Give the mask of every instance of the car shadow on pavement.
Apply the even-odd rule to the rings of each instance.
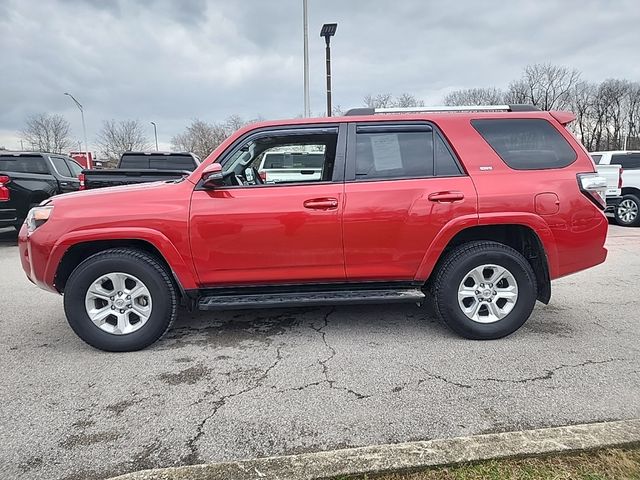
[[[354,305],[334,307],[307,307],[280,309],[267,309],[242,310],[223,312],[191,312],[181,310],[177,321],[162,340],[158,343],[157,348],[168,349],[189,345],[203,345],[223,347],[239,346],[244,342],[271,342],[273,337],[292,333],[296,334],[309,328],[319,333],[328,327],[332,330],[345,332],[355,330],[362,333],[387,331],[388,333],[399,332],[411,326],[427,331],[432,335],[440,337],[448,337],[454,335],[440,323],[430,307],[411,305],[361,306]]]
[[[0,228],[0,245],[5,246],[16,246],[18,242],[17,237],[18,239],[18,232],[13,228]]]

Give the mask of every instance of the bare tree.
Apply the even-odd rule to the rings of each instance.
[[[70,124],[62,115],[54,114],[40,113],[27,118],[26,124],[21,133],[21,137],[27,144],[31,150],[54,153],[63,153],[71,148],[72,142],[70,132]]]
[[[366,107],[373,108],[385,108],[394,107],[403,108],[424,106],[424,101],[417,99],[414,95],[407,93],[403,93],[394,98],[391,93],[371,94],[366,95],[363,100]]]
[[[120,121],[112,120],[108,120],[103,122],[102,128],[98,134],[97,139],[97,144],[102,154],[111,162],[116,162],[125,151],[143,151],[151,148],[151,144],[141,123],[136,120],[126,120]]]
[[[194,119],[184,132],[174,136],[171,141],[173,151],[187,151],[192,152],[202,159],[205,158],[232,133],[246,125],[261,120],[260,118],[254,119],[247,121],[236,115],[232,115],[223,122],[217,123],[208,123],[199,119]]]
[[[453,91],[444,97],[444,105],[454,106],[469,105],[494,105],[504,103],[505,94],[501,90],[494,87],[490,87],[486,88],[472,88]]]
[[[220,124],[210,124],[196,118],[186,129],[183,133],[175,135],[171,141],[173,150],[180,151],[187,151],[192,152],[202,159],[206,158],[217,146],[225,140],[228,135],[228,128]]]
[[[511,103],[529,103],[537,106],[543,110],[555,110],[567,108],[570,104],[570,95],[573,88],[580,79],[580,74],[577,70],[549,64],[534,64],[526,67],[521,78],[511,83],[507,93],[507,97]]]

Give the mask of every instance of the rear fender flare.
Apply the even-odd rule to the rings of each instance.
[[[553,233],[545,221],[537,215],[525,212],[507,212],[501,213],[480,214],[478,218],[469,216],[456,218],[447,223],[430,244],[417,272],[415,280],[424,282],[428,279],[449,242],[459,233],[468,228],[476,226],[505,225],[518,225],[530,228],[538,237],[546,254],[550,278],[558,278],[558,267],[557,250]]]

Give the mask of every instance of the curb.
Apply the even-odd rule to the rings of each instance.
[[[286,456],[140,471],[115,477],[111,480],[250,480],[321,479],[417,469],[475,461],[512,457],[571,452],[640,443],[640,419],[629,420],[472,436],[447,439],[372,446]]]

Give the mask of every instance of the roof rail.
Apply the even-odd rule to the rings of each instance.
[[[534,105],[522,104],[514,104],[508,105],[503,105],[447,106],[411,107],[370,108],[368,107],[350,109],[344,114],[347,116],[380,114],[401,113],[447,112],[476,112],[499,111],[518,112],[539,111],[540,109]]]

